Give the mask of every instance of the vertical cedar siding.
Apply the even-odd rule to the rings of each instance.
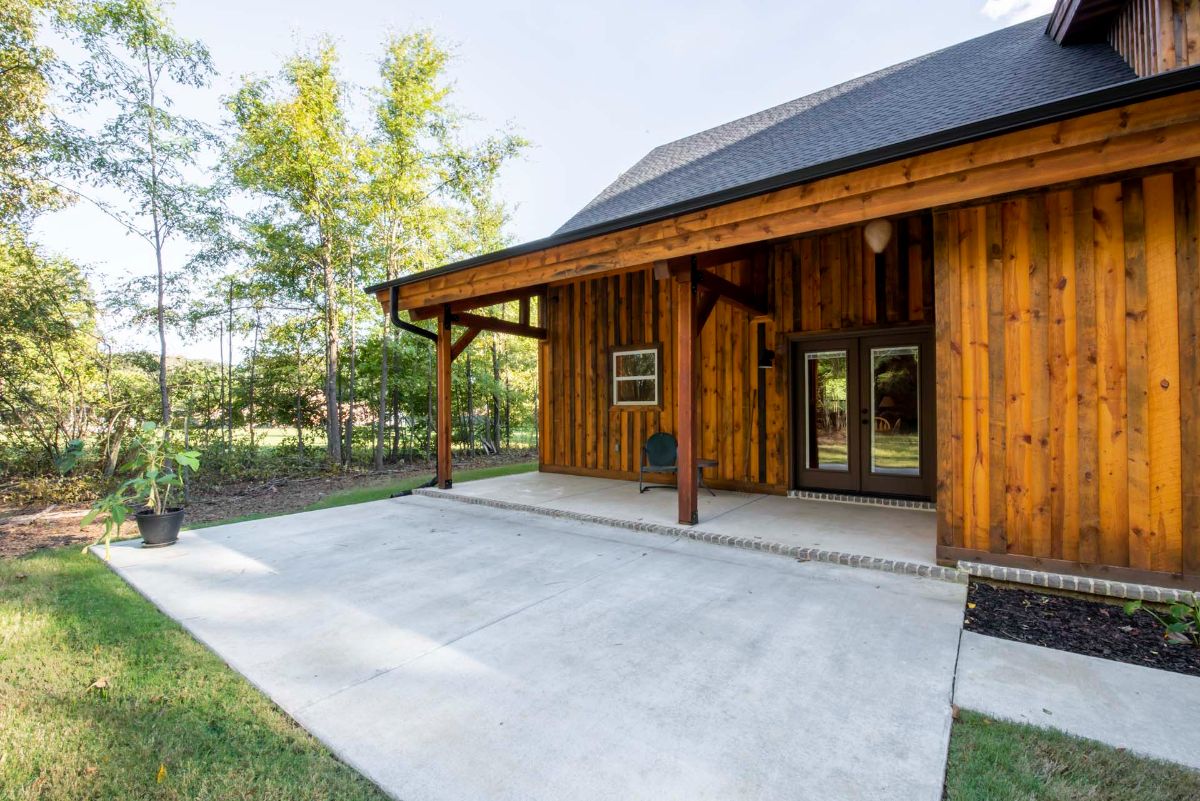
[[[753,248],[744,258],[711,269],[733,283],[764,288],[770,300],[771,316],[755,321],[727,303],[717,303],[697,344],[696,367],[699,378],[695,423],[699,456],[719,460],[719,467],[705,476],[713,485],[782,492],[788,488],[790,435],[787,369],[788,335],[873,326],[879,307],[881,324],[932,323],[933,283],[932,216],[928,214],[897,220],[895,233],[882,261],[887,297],[876,298],[875,256],[864,245],[861,226],[783,240]],[[544,468],[635,478],[643,442],[656,431],[673,432],[677,388],[672,366],[676,343],[672,312],[671,280],[655,280],[651,268],[555,286],[548,289],[549,318],[540,412],[544,419]],[[611,348],[639,344],[660,346],[660,404],[656,407],[618,407],[611,405]],[[763,372],[758,369],[757,327],[765,324],[766,348],[775,352],[775,368]],[[758,395],[761,391],[766,415],[760,420]],[[760,458],[766,464],[765,482],[759,475]]]
[[[1200,285],[1200,255],[1197,243],[1198,174],[1192,169],[1020,196],[969,208],[938,211],[934,217],[939,435],[939,547],[1103,565],[1160,573],[1200,574]],[[986,242],[986,289],[981,292],[979,238]]]
[[[713,271],[732,282],[764,285],[771,315],[756,321],[726,303],[717,304],[697,345],[696,453],[721,462],[707,477],[715,486],[781,492],[789,487],[791,436],[788,365],[789,335],[921,323],[934,325],[937,381],[937,542],[942,558],[958,558],[962,551],[1200,576],[1200,318],[1199,175],[1191,167],[1119,181],[1101,181],[903,218],[882,258],[868,251],[860,225],[765,243]],[[541,405],[546,468],[634,478],[643,441],[655,431],[674,432],[676,386],[672,365],[676,345],[671,280],[655,280],[649,269],[551,287]],[[609,352],[615,345],[661,345],[660,407],[630,409],[611,406]],[[757,370],[757,328],[776,357],[774,370]]]
[[[1200,64],[1200,0],[1130,0],[1113,20],[1108,35],[1108,42],[1125,60],[1140,78],[1179,68]]]

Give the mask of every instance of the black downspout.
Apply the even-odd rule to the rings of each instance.
[[[430,340],[436,344],[438,340],[438,334],[427,330],[401,319],[399,315],[398,301],[399,287],[394,285],[390,290],[390,301],[389,305],[390,317],[392,324],[403,330],[423,337]],[[438,482],[438,477],[435,469],[434,477],[427,482],[418,486],[417,488],[427,488],[436,486]],[[390,495],[391,498],[406,497],[412,494],[412,490],[408,489]]]

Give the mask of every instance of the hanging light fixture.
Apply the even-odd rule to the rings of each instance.
[[[864,238],[869,248],[877,255],[883,253],[890,241],[893,230],[892,222],[885,219],[878,219],[872,221],[865,226],[863,232]]]

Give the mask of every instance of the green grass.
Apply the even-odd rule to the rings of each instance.
[[[340,762],[238,675],[130,588],[97,559],[71,548],[40,552],[21,559],[0,561],[0,768],[0,799],[115,799],[252,799],[287,801],[386,798],[378,789]],[[100,679],[108,686],[88,688]]]
[[[1171,764],[1143,758],[1104,745],[1033,726],[997,721],[982,715],[962,711],[954,726],[950,744],[945,801],[1144,801],[1194,801],[1200,797],[1200,774]],[[1189,733],[1179,731],[1178,736],[1189,739]]]

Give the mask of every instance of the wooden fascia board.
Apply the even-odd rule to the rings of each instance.
[[[544,291],[544,287],[534,286],[468,298],[450,304],[451,313],[470,311],[516,300],[524,304],[526,308],[530,299],[534,297],[539,297]],[[442,304],[417,308],[408,309],[410,319],[415,321],[436,318],[443,308]]]
[[[1200,91],[1194,90],[943,149],[841,175],[781,189],[722,205],[461,271],[434,276],[399,287],[400,306],[405,309],[460,301],[535,285],[559,283],[640,269],[656,262],[766,240],[984,198],[1200,156]]]

